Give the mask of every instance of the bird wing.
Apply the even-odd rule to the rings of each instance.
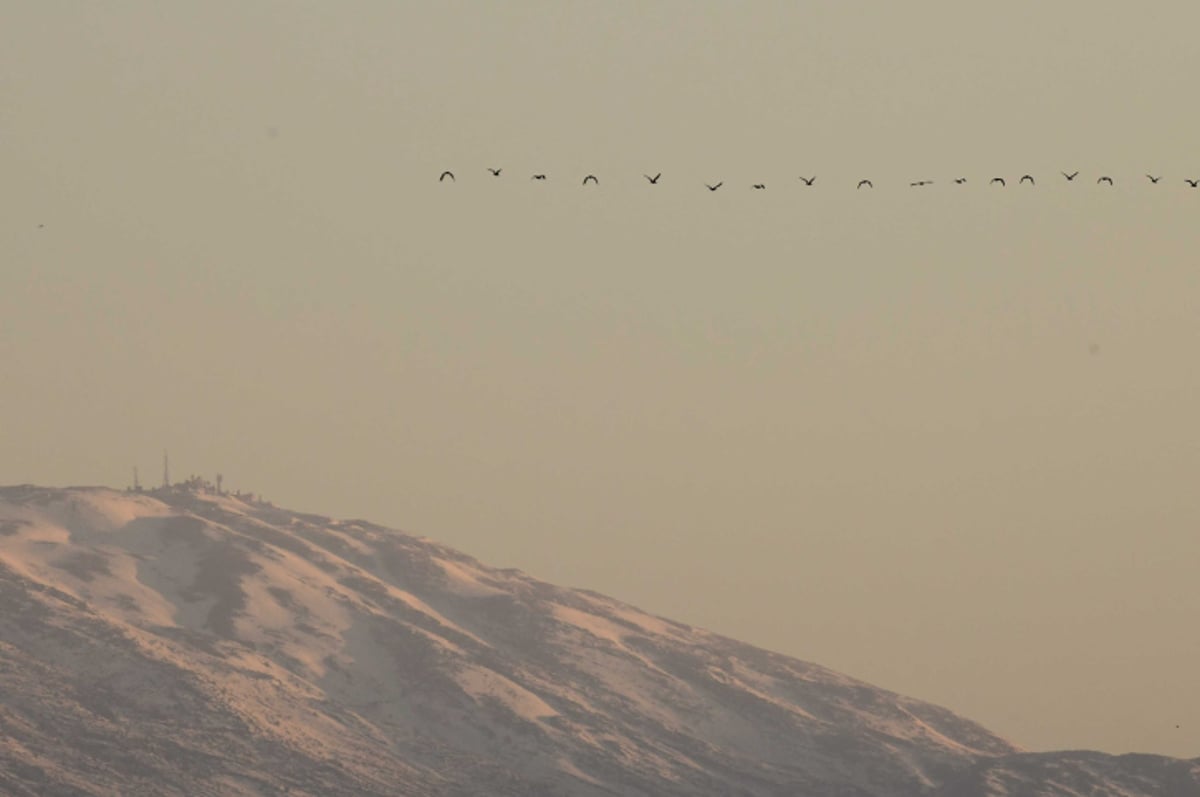
[[[447,177],[449,177],[453,180],[455,180],[454,174],[449,171],[444,171],[439,178],[439,181],[443,181]]]

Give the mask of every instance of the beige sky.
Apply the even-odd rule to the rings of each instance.
[[[1200,534],[1200,197],[1182,179],[1200,176],[1199,5],[1165,0],[1146,10],[1125,2],[697,2],[20,2],[0,0],[0,482],[128,484],[134,463],[151,482],[169,446],[176,474],[216,474],[289,507],[390,523],[558,583],[587,587],[952,708],[1033,749],[1076,747],[1200,756]],[[1026,171],[1040,178],[1036,190],[1012,185]]]

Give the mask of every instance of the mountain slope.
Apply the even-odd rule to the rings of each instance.
[[[1117,756],[1088,751],[1068,751],[1051,753],[1027,753],[982,761],[968,773],[953,778],[937,791],[937,797],[1075,797],[1079,795],[1103,795],[1107,797],[1191,797],[1200,793],[1200,760],[1187,761],[1158,756],[1133,754]]]
[[[136,495],[97,488],[50,489],[24,486],[0,489],[0,767],[0,791],[13,794],[190,794],[837,795],[846,797],[923,794],[979,776],[987,762],[1013,760],[1018,748],[951,712],[855,681],[832,671],[650,615],[602,595],[546,585],[516,571],[491,569],[445,546],[360,521],[337,521],[200,490],[174,489]]]

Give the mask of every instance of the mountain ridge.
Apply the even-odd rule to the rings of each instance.
[[[491,568],[448,546],[361,520],[337,520],[194,487],[139,492],[22,486],[0,488],[0,683],[15,699],[0,706],[0,786],[12,793],[117,794],[303,794],[828,795],[843,797],[960,797],[961,789],[1013,788],[1040,778],[1057,789],[1043,759],[940,707],[890,692],[812,664],[653,615],[598,593],[547,585],[517,570]],[[1119,783],[1128,767],[1091,762],[1070,782]],[[1170,783],[1200,782],[1200,763],[1167,765]],[[1175,792],[1128,791],[1121,797],[1175,797]]]

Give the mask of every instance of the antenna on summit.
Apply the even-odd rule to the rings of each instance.
[[[163,461],[163,488],[170,488],[168,452],[166,450],[164,450]]]

